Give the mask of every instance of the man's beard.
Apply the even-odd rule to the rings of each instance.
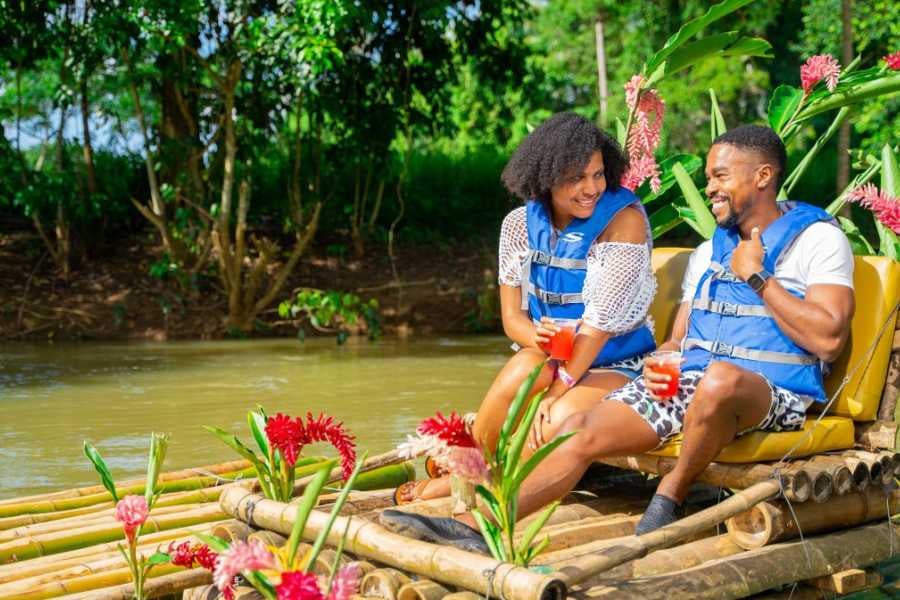
[[[718,226],[724,229],[729,229],[737,225],[739,219],[733,205],[732,200],[729,198],[725,201],[727,205],[728,214],[724,221],[718,223]]]

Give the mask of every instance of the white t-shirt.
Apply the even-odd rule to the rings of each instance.
[[[838,227],[826,222],[819,222],[811,225],[799,234],[792,244],[782,252],[775,266],[774,278],[785,288],[804,294],[809,286],[817,284],[833,284],[853,287],[854,258],[849,242],[844,234]],[[698,246],[691,256],[682,285],[682,302],[693,300],[698,282],[710,265],[712,253],[712,240],[707,240]],[[731,265],[722,265],[728,269]]]

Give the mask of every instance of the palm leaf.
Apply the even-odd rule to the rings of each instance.
[[[533,540],[549,519],[557,507],[561,503],[558,501],[554,501],[544,509],[544,511],[534,520],[530,523],[524,532],[520,540],[518,548],[518,553],[526,556]]]
[[[706,239],[710,239],[715,231],[716,222],[714,217],[707,206],[705,201],[685,169],[679,163],[673,166],[673,172],[684,197],[689,207],[693,212],[695,224],[689,223],[693,227]]]
[[[85,455],[90,461],[99,475],[104,488],[109,492],[114,502],[118,503],[119,499],[115,487],[114,480],[102,456],[96,448],[88,442],[84,440],[83,445],[83,450]]]
[[[527,378],[521,384],[509,408],[499,434],[496,451],[494,455],[496,460],[500,461],[504,465],[510,436],[516,423],[518,416],[527,397],[533,385],[546,363],[542,362],[534,368]]]

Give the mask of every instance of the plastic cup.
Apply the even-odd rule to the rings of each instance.
[[[679,390],[680,370],[682,359],[682,352],[674,351],[655,351],[645,358],[645,364],[652,371],[656,373],[669,375],[670,377],[666,389],[655,391],[655,395],[662,399],[669,399],[675,396]]]
[[[549,342],[545,344],[541,344],[542,349],[549,354],[550,358],[563,361],[567,361],[571,359],[574,342],[578,321],[574,319],[568,319],[554,318],[553,322],[560,329],[551,337]]]

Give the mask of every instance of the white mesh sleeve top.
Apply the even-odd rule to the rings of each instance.
[[[652,237],[648,225],[647,242],[642,244],[594,241],[586,257],[587,269],[582,295],[585,307],[583,318],[585,323],[597,329],[616,335],[631,331],[645,323],[653,330],[648,310],[656,291],[656,281],[651,264]],[[528,254],[526,210],[523,205],[511,211],[503,221],[500,234],[498,279],[500,284],[520,288],[524,261]]]

